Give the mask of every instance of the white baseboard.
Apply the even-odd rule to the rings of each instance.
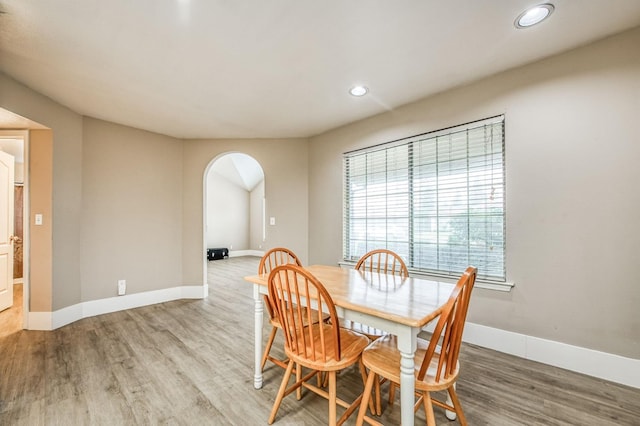
[[[472,323],[466,323],[464,335],[465,342],[516,356],[633,387],[640,388],[640,360],[571,345]],[[172,288],[109,298],[81,303],[52,312],[30,312],[28,320],[30,330],[52,330],[84,318],[168,301],[189,298],[200,299],[208,296],[208,285],[192,285]]]
[[[229,257],[233,257],[250,256],[262,257],[264,255],[264,251],[254,250],[238,250],[234,251],[230,251],[229,253]]]
[[[181,299],[201,299],[208,296],[208,285],[193,285],[191,286],[183,286],[140,293],[131,294],[84,302],[73,305],[53,312],[29,312],[28,324],[29,330],[51,330],[56,329],[81,319],[113,312]]]
[[[640,360],[558,342],[471,323],[466,324],[464,334],[464,341],[473,344],[531,360],[633,387],[640,388]]]

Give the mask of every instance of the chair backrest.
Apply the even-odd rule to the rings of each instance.
[[[277,266],[285,264],[294,264],[302,267],[302,264],[296,254],[288,248],[281,247],[277,247],[271,249],[264,254],[260,261],[258,268],[258,274],[264,274],[269,273]],[[264,295],[264,303],[266,307],[270,318],[275,320],[275,312],[268,295]]]
[[[270,273],[272,269],[273,269],[277,266],[285,264],[294,264],[302,267],[302,264],[294,252],[289,249],[281,247],[277,247],[271,249],[264,254],[260,261],[258,268],[258,274]]]
[[[277,267],[271,271],[268,281],[269,296],[272,301],[285,338],[285,348],[298,357],[313,363],[325,363],[329,360],[341,360],[339,321],[333,300],[325,288],[316,277],[298,265],[286,264]],[[314,311],[322,311],[328,314],[331,322],[313,321]]]
[[[376,249],[367,253],[360,258],[355,267],[356,270],[383,273],[387,274],[398,275],[405,278],[409,275],[407,267],[401,257],[393,251],[385,249]]]
[[[438,355],[437,369],[434,374],[436,382],[447,379],[457,371],[457,363],[471,294],[476,278],[477,268],[469,266],[461,276],[453,290],[441,314],[434,330],[417,378],[419,380],[423,380],[431,364],[434,355]]]

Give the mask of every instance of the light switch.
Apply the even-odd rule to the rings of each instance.
[[[41,214],[35,214],[35,225],[42,225],[43,223],[43,215]]]
[[[270,217],[270,225],[274,225],[276,224],[275,217]]]

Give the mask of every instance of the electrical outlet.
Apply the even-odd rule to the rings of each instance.
[[[126,293],[126,280],[118,280],[118,295],[125,295]]]

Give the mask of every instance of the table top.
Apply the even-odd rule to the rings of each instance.
[[[331,296],[336,306],[390,320],[395,322],[413,327],[422,327],[438,316],[449,297],[455,285],[451,283],[442,282],[413,277],[403,278],[393,275],[365,272],[333,266],[321,265],[312,265],[305,268],[323,284]],[[268,274],[244,277],[247,281],[267,287]]]

